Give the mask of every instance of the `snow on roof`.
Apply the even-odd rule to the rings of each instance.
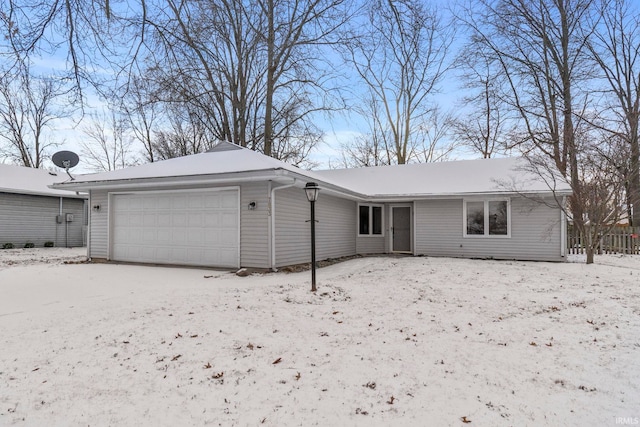
[[[317,171],[307,171],[249,149],[223,142],[207,152],[102,173],[86,175],[57,187],[81,188],[86,189],[98,185],[120,185],[124,182],[133,184],[145,180],[205,176],[215,181],[217,175],[225,175],[237,173],[264,172],[275,177],[275,170],[285,171],[285,175],[292,174],[297,178],[301,178],[331,187],[335,190],[348,192],[357,197],[375,197],[432,196],[452,194],[494,193],[514,192],[497,181],[517,186],[518,191],[545,192],[550,189],[541,179],[533,174],[520,170],[521,160],[514,158],[474,160],[333,170]],[[563,181],[558,189],[566,191],[570,189]]]
[[[263,172],[272,173],[276,170],[284,170],[307,178],[311,180],[322,180],[315,172],[307,171],[255,151],[222,141],[211,151],[126,168],[108,172],[84,175],[71,182],[65,182],[64,185],[74,186],[91,187],[93,183],[106,183],[119,181],[128,181],[151,180],[160,178],[183,177],[190,177],[208,175],[218,175],[251,172]],[[322,182],[331,182],[331,179],[326,179]]]
[[[302,171],[293,166],[251,150],[247,149],[232,150],[228,149],[195,154],[126,168],[113,171],[86,175],[76,181],[81,182],[93,182],[147,179],[169,177],[179,177],[222,174],[280,169],[286,169],[297,172]]]
[[[371,196],[433,195],[498,193],[511,192],[545,192],[550,191],[549,185],[539,176],[527,170],[525,161],[521,158],[497,158],[493,159],[466,160],[443,162],[371,167],[318,171],[317,174],[324,178],[329,178],[354,191]],[[555,191],[570,192],[570,187],[563,179],[556,183]]]
[[[86,197],[69,191],[52,189],[48,187],[53,184],[68,180],[68,176],[63,172],[52,172],[42,169],[12,165],[0,164],[0,192],[58,197],[81,198]]]

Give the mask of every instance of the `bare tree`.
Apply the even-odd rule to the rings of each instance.
[[[640,136],[640,13],[628,0],[611,0],[604,3],[602,20],[589,45],[590,52],[602,71],[608,84],[611,101],[606,107],[605,114],[611,111],[615,112],[615,117],[601,117],[610,132],[626,141],[629,147],[629,158],[620,159],[620,165],[627,173],[628,217],[631,225],[638,226],[640,222],[640,152],[639,144]]]
[[[334,109],[341,99],[334,95],[333,70],[327,55],[328,46],[337,41],[338,30],[347,20],[350,0],[195,0],[141,0],[137,2],[122,2],[75,0],[53,2],[12,0],[0,16],[11,51],[23,56],[63,50],[68,54],[68,66],[81,100],[83,86],[88,82],[109,99],[113,91],[123,99],[139,77],[147,79],[154,88],[155,101],[168,104],[189,105],[189,111],[197,111],[201,122],[215,138],[232,142],[279,157],[293,159],[310,150],[300,150],[299,141],[317,141],[317,129],[313,125],[315,115]],[[140,121],[134,129],[143,129],[144,144],[150,159],[148,131]],[[297,138],[294,143],[285,142],[288,137]],[[304,130],[312,133],[300,137]]]
[[[473,153],[478,153],[484,158],[490,158],[495,152],[502,153],[508,150],[508,135],[514,130],[509,128],[510,111],[506,108],[506,104],[503,100],[504,75],[499,63],[482,43],[472,42],[467,46],[463,47],[458,63],[462,71],[462,86],[465,90],[465,95],[461,101],[462,111],[452,124],[453,132],[460,144],[471,149]]]
[[[450,112],[443,112],[439,107],[435,107],[428,112],[422,123],[414,132],[413,137],[415,141],[412,151],[409,156],[409,159],[419,162],[435,162],[448,160],[458,147],[458,144],[453,140],[451,135],[454,124],[453,114]]]
[[[83,160],[94,172],[110,171],[127,167],[136,164],[137,160],[132,152],[132,142],[126,133],[126,119],[119,116],[114,110],[107,113],[91,115],[91,123],[82,130],[88,139],[81,143]]]
[[[143,147],[143,154],[146,161],[153,162],[156,160],[155,151],[153,146],[154,142],[154,130],[158,125],[159,119],[161,115],[161,107],[154,97],[151,86],[148,81],[140,77],[133,77],[131,85],[125,96],[120,104],[124,114],[128,122],[128,126],[134,137]]]
[[[519,148],[525,152],[536,152],[541,154],[569,181],[574,195],[570,198],[571,216],[574,224],[580,232],[586,232],[586,227],[597,225],[587,218],[588,199],[581,169],[584,165],[581,160],[581,151],[587,145],[580,139],[589,134],[589,122],[586,118],[592,92],[593,67],[589,63],[587,45],[598,13],[595,0],[544,0],[533,2],[517,0],[479,0],[475,8],[467,10],[465,21],[472,29],[477,40],[486,46],[498,62],[508,82],[511,98],[510,105],[519,116],[524,136]],[[593,263],[593,251],[587,248],[587,263]]]
[[[147,14],[149,55],[145,58],[149,66],[147,75],[154,81],[156,98],[162,102],[187,106],[190,111],[196,113],[207,130],[215,139],[229,141],[286,160],[298,159],[302,155],[306,156],[317,139],[318,130],[312,121],[315,115],[332,109],[331,83],[328,79],[330,68],[325,59],[325,46],[334,42],[338,29],[346,20],[346,0],[277,0],[245,1],[241,0],[201,1],[166,0],[166,8],[149,9]],[[301,149],[300,142],[312,144]]]
[[[16,163],[24,166],[38,168],[42,166],[48,148],[58,145],[47,136],[47,131],[55,120],[64,117],[65,111],[56,103],[63,94],[59,80],[52,77],[33,77],[27,64],[21,64],[9,72],[5,72],[0,78],[0,142],[0,155],[7,158]]]
[[[205,152],[215,144],[216,140],[208,133],[206,128],[195,113],[187,111],[181,106],[174,105],[169,107],[169,110],[165,113],[169,119],[169,127],[165,129],[154,131],[153,150],[156,160],[164,160],[177,157]]]
[[[430,97],[438,90],[437,86],[448,68],[447,57],[453,38],[452,26],[447,26],[436,9],[429,9],[425,3],[417,0],[375,0],[369,4],[365,22],[355,22],[359,27],[354,30],[353,40],[347,47],[347,58],[367,87],[366,101],[376,134],[382,137],[390,161],[400,164],[408,163],[418,142],[415,137],[419,130],[429,127],[426,118],[430,111]]]

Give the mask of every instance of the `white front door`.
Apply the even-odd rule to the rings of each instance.
[[[140,192],[121,194],[113,194],[111,198],[111,210],[112,218],[110,231],[111,259],[119,261],[206,266],[213,267],[239,267],[239,191],[235,189],[211,191]]]

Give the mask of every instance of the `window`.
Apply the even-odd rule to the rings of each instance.
[[[374,235],[382,235],[383,213],[382,206],[374,205],[359,205],[359,220],[358,225],[359,235],[363,235],[367,236]]]
[[[496,236],[509,237],[510,233],[510,228],[509,224],[510,218],[510,205],[509,200],[488,200],[486,201],[465,201],[464,205],[465,225],[464,236]]]

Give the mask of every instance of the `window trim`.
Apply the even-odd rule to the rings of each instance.
[[[500,239],[511,238],[511,223],[512,219],[511,214],[511,205],[510,198],[483,198],[479,199],[463,199],[463,214],[462,218],[463,226],[463,238],[480,239]],[[507,235],[497,235],[489,234],[489,202],[498,202],[502,201],[507,203]],[[467,234],[467,203],[473,203],[476,202],[484,202],[484,234],[481,235],[477,234]]]
[[[385,236],[385,207],[383,204],[367,203],[358,203],[357,208],[356,233],[357,237],[372,238],[379,238]],[[369,234],[360,234],[360,207],[365,206],[369,208]],[[381,234],[373,234],[373,221],[372,208],[377,207],[381,208]]]

